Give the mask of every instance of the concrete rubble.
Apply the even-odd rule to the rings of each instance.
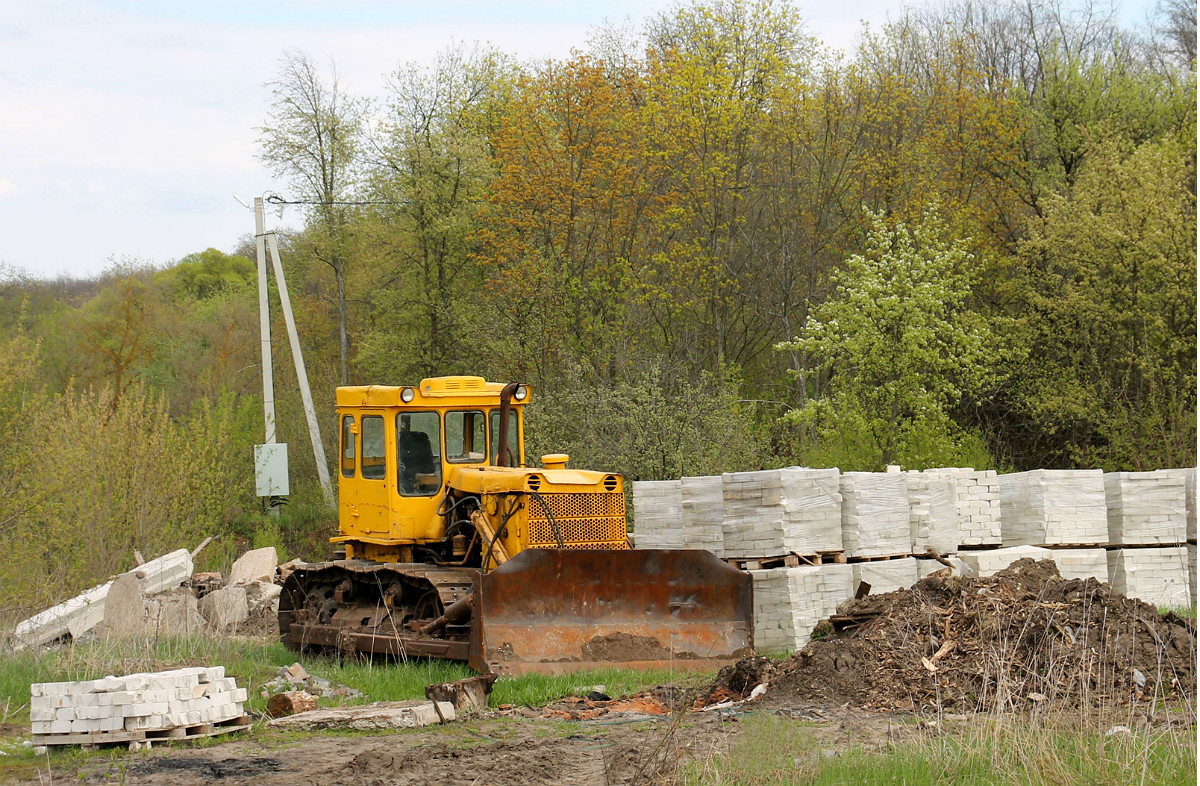
[[[274,546],[247,551],[234,562],[227,581],[226,585],[243,585],[255,582],[264,582],[273,583],[278,567],[278,556]]]
[[[281,667],[276,678],[264,684],[261,692],[262,698],[268,698],[273,695],[291,691],[302,690],[315,697],[336,698],[356,698],[362,695],[358,690],[341,685],[335,685],[326,679],[310,674],[300,663],[296,662],[289,666]]]
[[[199,600],[199,611],[212,629],[218,632],[231,632],[240,623],[249,618],[249,611],[246,588],[238,586],[229,586],[212,592]]]
[[[372,730],[399,729],[441,724],[456,721],[456,715],[453,703],[415,700],[403,702],[385,702],[349,707],[313,710],[271,720],[266,725],[278,728],[303,729],[331,729]]]
[[[106,600],[115,580],[107,582],[63,603],[46,610],[18,624],[13,632],[13,645],[16,650],[43,645],[68,635],[76,639],[93,630],[106,619]],[[185,549],[180,549],[139,566],[125,575],[136,579],[142,596],[152,595],[178,587],[191,576],[193,569],[190,553]],[[128,593],[132,584],[127,580],[122,584],[121,591]],[[125,616],[121,624],[128,624],[133,616]]]

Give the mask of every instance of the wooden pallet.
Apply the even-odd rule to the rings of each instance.
[[[127,730],[53,734],[33,734],[32,745],[40,749],[56,746],[78,745],[84,750],[94,750],[104,745],[127,744],[130,751],[148,749],[156,742],[197,739],[250,729],[252,717],[243,715],[238,717],[216,722],[173,727],[164,729]]]
[[[886,561],[890,560],[907,558],[914,555],[908,553],[872,556],[853,556],[846,559],[847,562],[852,564],[868,562]]]
[[[779,556],[739,558],[735,557],[728,557],[724,560],[729,564],[742,570],[756,570],[781,567],[816,566],[827,564],[839,564],[847,562],[843,551],[826,551],[809,554],[803,554],[791,553]]]

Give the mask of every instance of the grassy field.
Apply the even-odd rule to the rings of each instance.
[[[421,659],[404,664],[385,662],[353,661],[292,653],[277,643],[250,639],[193,637],[107,643],[94,642],[37,652],[0,654],[0,724],[27,725],[29,721],[29,685],[34,682],[77,681],[112,675],[195,666],[224,665],[227,676],[235,677],[239,686],[248,688],[250,711],[264,711],[267,699],[261,695],[264,684],[278,676],[280,668],[298,661],[312,674],[362,692],[362,697],[322,701],[322,706],[424,698],[424,688],[430,684],[462,679],[475,673],[462,663]],[[532,675],[498,680],[493,689],[491,705],[537,706],[599,686],[613,696],[629,694],[650,686],[700,680],[713,675],[674,674],[666,670],[645,672],[610,669],[559,676]]]
[[[761,711],[742,716],[728,748],[683,764],[676,781],[687,786],[782,786],[786,784],[954,784],[958,786],[1059,784],[1063,786],[1196,783],[1196,731],[1193,708],[1177,708],[1175,724],[1148,724],[1127,707],[1115,716],[1088,711],[1087,716],[1055,720],[1014,716],[979,716],[926,728],[911,717],[895,721],[906,732],[882,741],[857,738],[853,732],[797,721]],[[30,653],[0,653],[0,781],[28,776],[43,764],[20,741],[28,736],[30,682],[74,680],[195,665],[224,665],[227,673],[250,691],[249,710],[264,710],[263,685],[278,676],[280,668],[299,660],[310,673],[362,692],[362,697],[337,701],[322,699],[322,705],[423,698],[425,685],[470,676],[467,666],[450,662],[368,663],[298,655],[262,640],[193,638],[110,644],[94,642]],[[666,683],[694,685],[712,678],[711,674],[611,670],[552,677],[535,675],[498,680],[490,703],[537,706],[602,685],[614,698]],[[53,755],[64,766],[73,766],[93,755],[68,748]],[[277,741],[281,733],[255,727],[256,739]],[[1129,729],[1105,733],[1119,724]]]
[[[919,786],[949,784],[956,786],[1128,786],[1135,784],[1194,786],[1197,774],[1195,726],[1156,728],[1135,725],[1131,730],[1107,734],[1107,729],[1064,721],[1053,723],[1017,716],[976,718],[872,750],[860,747],[838,750],[820,742],[812,726],[764,714],[746,717],[742,733],[727,752],[685,766],[678,781],[683,786],[834,786],[840,784],[876,784],[880,786]]]

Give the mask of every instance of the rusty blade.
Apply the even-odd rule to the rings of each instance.
[[[475,578],[476,608],[472,623],[470,664],[479,671],[502,673],[545,672],[555,673],[574,669],[618,665],[626,667],[711,667],[752,654],[752,578],[705,551],[631,550],[626,551],[527,549],[490,573]]]

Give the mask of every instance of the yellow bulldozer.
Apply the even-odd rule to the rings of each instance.
[[[323,649],[398,657],[433,657],[463,660],[482,673],[552,673],[605,666],[695,668],[731,662],[752,652],[752,593],[750,576],[702,550],[630,550],[626,524],[623,478],[616,474],[567,468],[568,455],[542,455],[541,466],[527,466],[523,411],[533,395],[526,384],[488,382],[472,375],[424,379],[418,386],[355,386],[336,389],[339,430],[339,533],[330,540],[345,552],[333,561],[298,565],[285,582],[278,609],[281,641],[292,650]]]

